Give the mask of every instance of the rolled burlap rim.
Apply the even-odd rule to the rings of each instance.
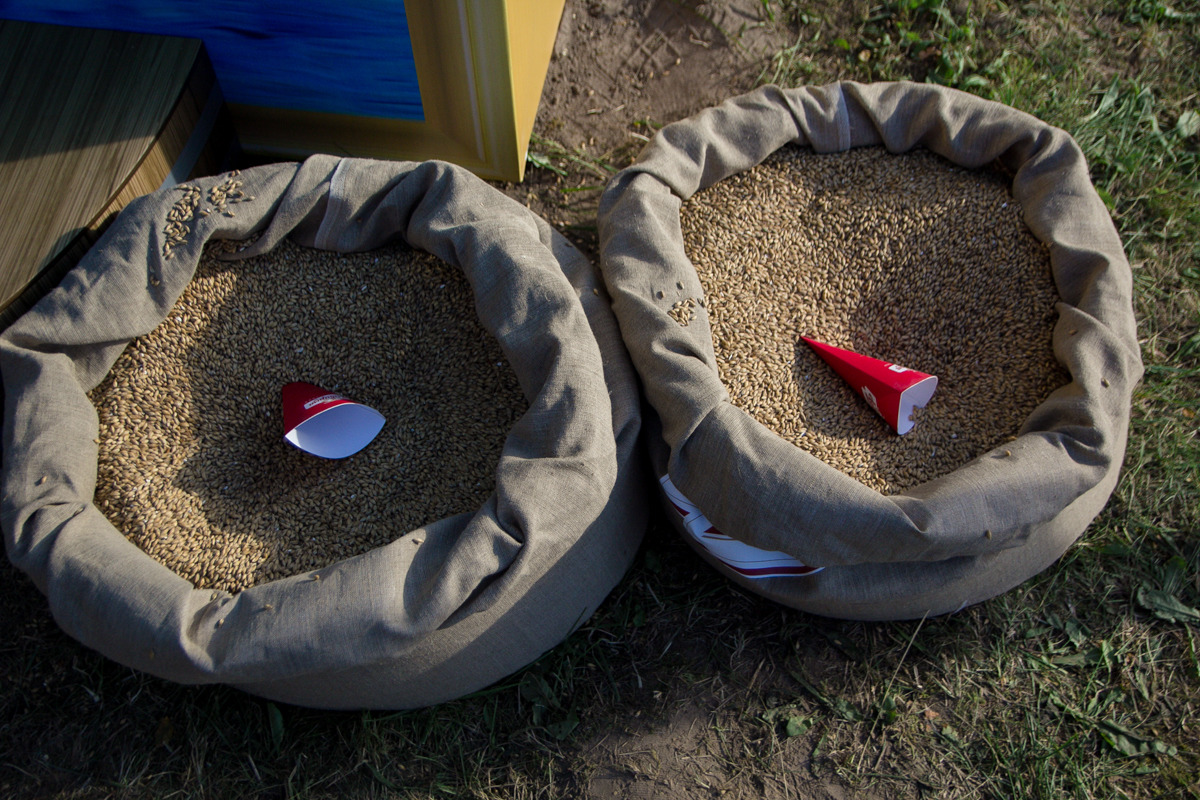
[[[823,571],[801,577],[747,578],[698,547],[702,556],[741,586],[787,605],[823,615],[860,619],[914,618],[949,612],[1007,590],[1047,567],[1077,539],[1106,502],[1116,483],[1126,444],[1131,394],[1142,370],[1132,307],[1132,277],[1117,231],[1089,176],[1082,152],[1068,134],[1020,111],[945,87],[910,83],[844,84],[792,89],[766,86],[663,128],[632,166],[613,176],[600,205],[601,267],[629,351],[654,414],[647,422],[652,463],[725,534],[761,550],[783,552]],[[968,169],[999,164],[1013,175],[1012,190],[1034,235],[1049,245],[1053,276],[1061,299],[1052,345],[1072,379],[1029,415],[1005,459],[987,453],[944,476],[903,493],[885,497],[785,441],[731,404],[719,378],[704,308],[687,328],[674,323],[668,310],[683,297],[703,297],[703,289],[684,249],[678,210],[697,191],[751,167],[789,143],[829,154],[876,144],[898,154],[920,146]]]
[[[429,705],[477,690],[530,663],[586,620],[629,567],[644,531],[648,485],[639,450],[640,412],[636,380],[597,276],[589,261],[543,220],[461,168],[439,162],[399,163],[317,156],[299,164],[267,165],[159,191],[133,202],[63,283],[0,336],[0,360],[5,392],[2,519],[7,555],[46,595],[58,624],[74,638],[124,664],[180,683],[223,683],[288,703],[327,708],[404,708]],[[130,543],[92,503],[96,480],[97,416],[85,393],[98,384],[131,339],[155,329],[192,277],[206,242],[255,236],[254,243],[229,258],[247,257],[268,251],[285,236],[319,249],[348,253],[402,240],[463,269],[473,291],[480,322],[499,341],[529,401],[529,409],[508,434],[496,474],[496,489],[480,509],[427,525],[410,537],[320,570],[320,580],[301,575],[252,587],[235,595],[196,589]]]

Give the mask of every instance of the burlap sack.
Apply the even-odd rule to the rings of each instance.
[[[180,195],[169,189],[136,200],[63,283],[0,337],[0,361],[5,391],[2,523],[8,555],[47,596],[55,618],[67,633],[121,663],[181,683],[224,683],[270,698],[319,708],[403,708],[433,704],[481,688],[531,662],[587,619],[628,568],[644,531],[647,477],[637,458],[640,417],[636,380],[591,263],[541,219],[463,170],[441,163],[405,164],[316,157],[303,163],[254,168],[241,174],[245,196],[233,218],[218,213],[192,218],[169,259],[163,259],[169,211]],[[465,270],[483,326],[498,339],[529,400],[529,410],[510,431],[496,474],[496,490],[480,509],[427,525],[423,545],[381,547],[321,571],[321,581],[300,576],[259,585],[235,595],[196,589],[132,545],[92,504],[97,472],[97,414],[84,393],[99,383],[130,339],[155,329],[193,274],[206,240],[242,238],[262,233],[244,257],[267,251],[287,235],[302,244],[333,251],[366,250],[400,238]],[[218,178],[194,182],[206,195]]]
[[[745,576],[698,546],[699,552],[732,580],[779,603],[823,615],[860,619],[914,618],[947,612],[1001,593],[1049,566],[1082,533],[1113,491],[1126,442],[1131,392],[1142,371],[1131,305],[1131,273],[1115,228],[1092,186],[1082,152],[1066,133],[1011,108],[942,87],[904,83],[841,83],[818,88],[761,88],[662,129],[635,164],[612,178],[600,206],[602,269],[626,343],[657,419],[646,420],[653,465],[724,534],[763,551],[783,553],[823,570],[812,574],[758,579]],[[1026,420],[1006,459],[985,455],[942,477],[902,494],[884,497],[781,439],[731,404],[718,376],[706,313],[702,307],[691,325],[682,328],[667,315],[674,302],[704,293],[685,251],[679,221],[680,204],[700,189],[753,166],[789,142],[826,153],[881,143],[895,153],[921,146],[967,168],[998,162],[1014,174],[1012,190],[1034,235],[1050,245],[1054,277],[1062,301],[1054,334],[1055,353],[1072,377]]]

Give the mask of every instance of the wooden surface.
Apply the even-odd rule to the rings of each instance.
[[[184,158],[191,161],[171,182],[215,170],[224,147],[210,144],[198,157],[191,137],[202,117],[211,122],[219,93],[199,40],[6,21],[0,21],[0,218],[6,230],[0,244],[0,327],[6,326],[63,276],[94,241],[119,210],[133,198],[158,189]]]
[[[523,178],[527,149],[565,0],[404,0],[424,115],[423,120],[390,119],[311,112],[229,103],[242,148],[262,160],[295,159],[318,151],[346,156],[415,160],[442,159],[464,166],[484,178],[519,181]]]
[[[382,4],[371,0],[353,0],[341,6],[331,20],[328,4],[302,0],[276,8],[235,0],[198,3],[181,0],[129,4],[113,0],[30,0],[13,5],[8,14],[27,20],[202,38],[218,72],[242,149],[257,162],[304,158],[312,153],[408,160],[441,159],[459,164],[486,178],[521,181],[530,137],[565,0],[406,0]]]

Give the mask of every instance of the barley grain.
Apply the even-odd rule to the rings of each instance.
[[[345,255],[311,250],[286,241],[265,256],[229,263],[216,256],[243,248],[242,243],[216,242],[207,248],[196,275],[166,319],[153,333],[132,342],[91,396],[100,420],[96,505],[139,547],[197,586],[234,592],[271,579],[304,573],[389,543],[421,525],[479,507],[492,491],[496,464],[509,428],[527,407],[515,376],[495,341],[478,325],[470,289],[461,271],[402,245],[362,254]],[[285,444],[279,414],[280,388],[291,380],[306,380],[378,409],[388,421],[371,445],[348,459],[327,462]],[[208,197],[214,207],[239,199],[231,188]]]
[[[923,150],[897,155],[875,147],[825,155],[789,146],[752,169],[726,179],[692,197],[680,210],[685,247],[704,288],[704,301],[695,305],[707,312],[720,377],[734,403],[783,438],[880,492],[899,492],[945,474],[1010,439],[1034,408],[1069,378],[1053,356],[1051,338],[1057,295],[1050,272],[1048,250],[1028,231],[1004,176],[993,170],[965,170]],[[939,376],[939,388],[910,433],[899,437],[800,339],[802,335]]]

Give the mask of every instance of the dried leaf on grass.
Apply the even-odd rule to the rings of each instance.
[[[1189,110],[1180,115],[1175,127],[1175,132],[1182,138],[1187,138],[1196,135],[1200,130],[1200,113],[1195,110]]]
[[[1200,611],[1185,604],[1172,594],[1161,590],[1155,589],[1143,583],[1136,592],[1136,600],[1139,605],[1150,612],[1156,617],[1170,622],[1185,623],[1200,623]]]
[[[1159,740],[1147,738],[1111,720],[1104,720],[1096,723],[1096,730],[1104,741],[1116,750],[1124,755],[1132,757],[1156,754],[1169,755],[1174,756],[1178,749]]]

